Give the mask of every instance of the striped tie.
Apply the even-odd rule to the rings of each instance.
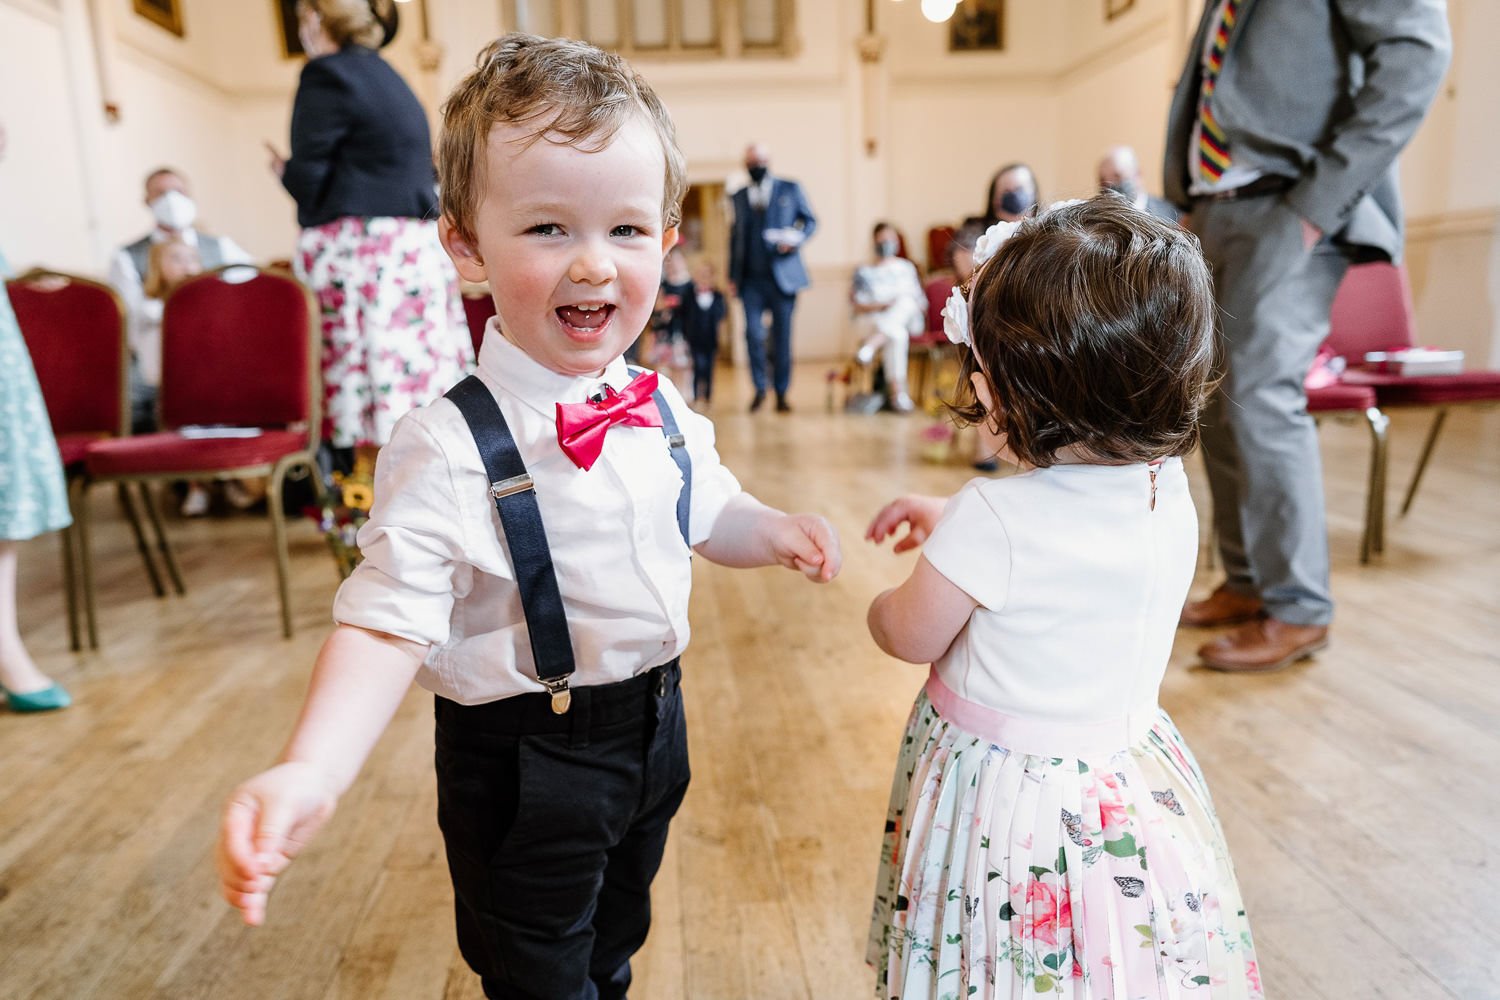
[[[1230,163],[1227,137],[1212,112],[1211,99],[1221,69],[1231,33],[1235,25],[1241,0],[1226,0],[1202,76],[1199,117],[1200,125],[1198,160],[1200,173],[1204,181],[1211,185],[1218,183]]]

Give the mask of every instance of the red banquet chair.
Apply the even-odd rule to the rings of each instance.
[[[87,447],[85,488],[97,482],[165,483],[182,480],[229,479],[269,476],[267,504],[275,551],[283,634],[290,638],[289,567],[281,489],[289,470],[306,469],[320,497],[324,489],[314,461],[320,430],[319,332],[317,311],[307,290],[291,275],[234,264],[188,280],[167,296],[162,326],[161,432],[92,443]],[[80,504],[84,591],[90,610],[94,602],[87,505]],[[170,568],[177,570],[169,548],[163,547]]]
[[[950,266],[950,249],[957,230],[952,226],[944,225],[929,228],[926,235],[928,271],[938,271]]]
[[[1387,463],[1389,417],[1378,407],[1376,393],[1368,387],[1335,383],[1330,385],[1306,388],[1307,411],[1316,420],[1326,417],[1351,417],[1365,419],[1371,435],[1371,451],[1365,509],[1365,517],[1360,550],[1360,563],[1368,563],[1373,555],[1384,550],[1384,503]]]
[[[462,304],[476,359],[477,359],[489,318],[497,314],[493,298],[487,290],[479,293],[465,293],[462,297]]]
[[[1351,266],[1341,284],[1332,309],[1333,341],[1337,352],[1347,358],[1352,366],[1360,364],[1366,352],[1400,350],[1414,345],[1414,312],[1406,271],[1398,265],[1380,262]],[[1400,512],[1404,516],[1410,508],[1450,408],[1463,405],[1492,405],[1500,401],[1500,370],[1475,370],[1445,375],[1404,375],[1349,369],[1342,377],[1343,384],[1372,389],[1382,409],[1424,408],[1436,411]]]
[[[925,331],[911,339],[909,357],[918,367],[912,382],[914,398],[919,405],[924,405],[930,395],[937,391],[936,383],[943,364],[957,353],[954,346],[948,339],[944,331],[942,312],[954,284],[952,274],[940,273],[928,279],[924,285],[927,306]]]
[[[128,435],[130,426],[125,308],[112,288],[84,278],[37,268],[5,286],[31,357],[67,477],[70,507],[79,516],[85,454],[90,442]],[[76,524],[62,531],[63,576],[71,649],[80,650],[75,545]],[[131,494],[124,483],[119,484],[118,493],[155,593],[164,597],[165,591],[144,536]],[[144,498],[161,546],[165,545],[157,513],[148,496]],[[86,616],[90,648],[99,646],[93,613]],[[179,593],[182,583],[173,577]]]

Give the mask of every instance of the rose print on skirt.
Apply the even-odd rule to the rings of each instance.
[[[412,218],[345,218],[303,231],[296,258],[298,276],[314,291],[322,323],[323,437],[337,447],[385,444],[399,417],[443,394],[473,367],[473,349],[459,297],[457,275],[438,241],[436,223]]]
[[[1200,773],[1170,719],[1162,712],[1143,740],[1119,751],[1080,758],[1015,753],[943,720],[923,692],[909,719],[888,814],[867,958],[877,971],[877,995],[892,1000],[989,1000],[1049,996],[1086,1000],[1260,1000],[1262,994],[1250,931],[1223,837]]]

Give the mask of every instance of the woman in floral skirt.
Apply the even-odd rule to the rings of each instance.
[[[383,446],[400,416],[446,392],[473,364],[473,351],[461,305],[456,274],[437,238],[435,177],[426,114],[407,85],[377,52],[395,33],[396,16],[392,0],[300,0],[299,35],[308,59],[302,73],[292,115],[290,159],[273,154],[272,167],[296,202],[302,233],[293,267],[316,295],[323,328],[324,439],[341,455],[336,464],[348,468],[353,446]]]

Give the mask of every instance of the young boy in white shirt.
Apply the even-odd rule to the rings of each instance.
[[[655,93],[622,60],[583,43],[512,34],[491,43],[447,102],[440,154],[443,241],[464,279],[490,282],[498,310],[480,352],[478,375],[400,421],[376,468],[375,507],[359,539],[365,559],[337,594],[334,631],[319,655],[300,719],[277,765],[237,788],[225,808],[218,853],[223,893],[251,925],[261,923],[273,882],[333,811],[413,681],[435,692],[439,815],[455,890],[459,944],[489,997],[565,999],[625,997],[631,958],[649,927],[649,888],[689,778],[677,659],[687,644],[691,550],[716,563],[744,567],[779,564],[826,583],[841,566],[837,538],[824,518],[778,512],[755,501],[718,462],[711,423],[690,410],[668,380],[629,371],[621,355],[648,322],[665,252],[675,244],[686,173],[671,122]]]

